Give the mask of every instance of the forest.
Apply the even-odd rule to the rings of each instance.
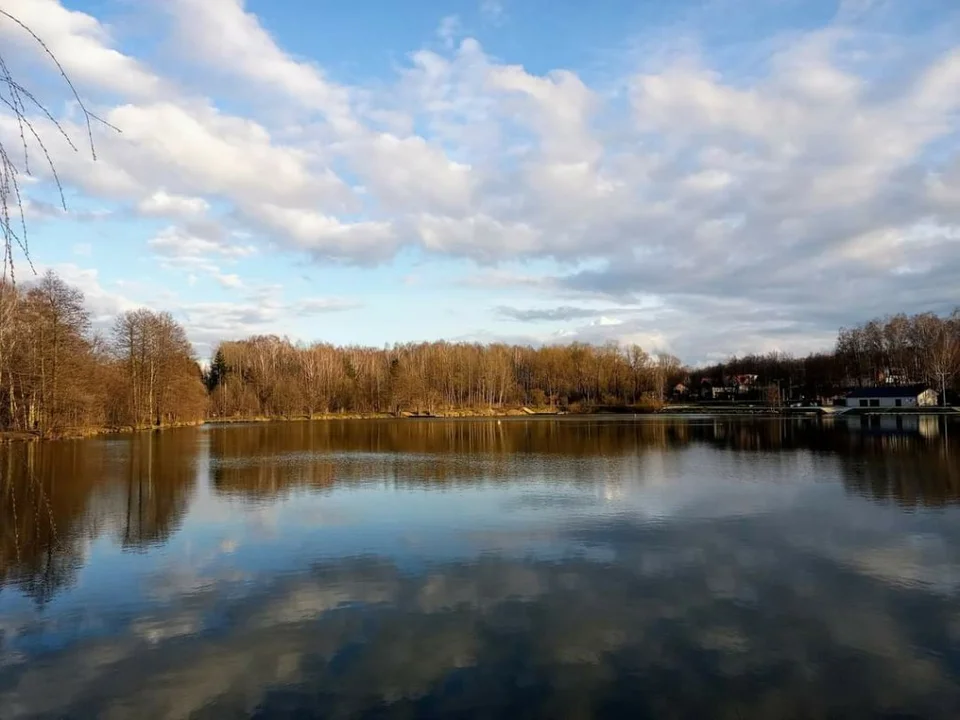
[[[509,408],[561,409],[572,412],[606,409],[655,409],[672,400],[690,399],[703,382],[722,386],[745,374],[755,375],[757,388],[777,387],[776,399],[824,399],[854,385],[925,382],[942,394],[955,389],[960,375],[960,309],[943,318],[933,314],[897,315],[839,330],[835,349],[798,358],[776,353],[731,358],[714,366],[691,368],[672,355],[646,352],[638,346],[570,344],[535,347],[498,344],[423,342],[380,348],[295,343],[273,335],[221,341],[208,365],[198,363],[184,328],[169,313],[140,309],[122,313],[108,330],[94,331],[82,292],[49,271],[35,281],[21,286],[0,283],[0,430],[51,437],[110,429],[161,427],[217,419],[304,417],[332,414],[377,414],[502,411]]]
[[[258,336],[246,340],[221,343],[213,360],[208,379],[211,396],[211,411],[218,416],[267,416],[346,412],[363,413],[431,412],[440,410],[518,407],[561,407],[572,410],[601,406],[623,406],[658,403],[666,400],[670,386],[685,377],[680,360],[670,355],[651,356],[636,346],[568,344],[534,347],[505,345],[434,342],[396,345],[390,348],[336,347],[328,344],[296,345],[275,336]]]
[[[120,314],[108,334],[91,332],[91,317],[82,292],[68,284],[51,271],[32,283],[20,286],[0,282],[0,429],[52,437],[104,429],[139,428],[197,422],[205,418],[208,402],[200,371],[184,328],[167,313],[139,309]]]

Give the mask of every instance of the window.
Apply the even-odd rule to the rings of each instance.
[[[902,399],[896,399],[895,402],[895,406],[898,407],[902,407],[903,403]]]
[[[867,407],[868,405],[868,401],[865,399],[861,399],[859,405],[860,403],[860,407]]]
[[[878,399],[871,399],[870,402],[870,407],[879,407],[880,405],[880,400]]]

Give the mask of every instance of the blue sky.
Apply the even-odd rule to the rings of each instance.
[[[65,186],[68,211],[58,210],[50,175],[32,149],[34,175],[26,184],[32,258],[38,269],[52,267],[83,289],[100,328],[118,312],[141,305],[169,310],[185,325],[201,356],[220,340],[271,332],[299,340],[371,345],[418,340],[633,342],[695,362],[750,351],[806,352],[831,345],[838,326],[889,312],[948,311],[960,303],[960,124],[960,9],[951,0],[698,0],[580,3],[533,0],[338,3],[283,0],[0,0],[0,8],[27,23],[54,51],[92,109],[123,132],[95,128],[96,159],[72,151],[47,128],[44,135]],[[0,39],[8,62],[78,140],[84,137],[76,112],[49,64],[19,28],[0,18]],[[20,142],[13,119],[0,113],[0,138],[8,148]]]

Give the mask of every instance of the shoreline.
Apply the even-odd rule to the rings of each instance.
[[[40,442],[80,440],[104,436],[158,431],[201,426],[207,421],[192,421],[155,426],[139,427],[130,426],[70,428],[60,434],[43,437],[40,433],[25,431],[0,431],[0,444],[7,444],[17,442]]]
[[[147,427],[115,427],[70,429],[59,435],[44,437],[36,433],[20,431],[0,431],[0,444],[27,442],[77,440],[95,437],[160,431],[192,427],[325,421],[416,420],[498,419],[531,419],[635,416],[640,415],[659,416],[771,417],[795,418],[803,417],[928,416],[960,416],[960,408],[939,406],[911,408],[843,408],[803,407],[799,408],[775,407],[700,406],[688,404],[658,408],[602,407],[571,412],[545,408],[460,409],[424,413],[404,412],[399,415],[388,413],[319,413],[308,416],[267,416],[212,418],[199,421]]]
[[[526,412],[521,408],[505,408],[501,410],[475,409],[464,409],[425,413],[404,412],[399,415],[388,413],[316,413],[312,415],[232,417],[226,418],[208,418],[204,420],[142,427],[123,426],[109,427],[70,428],[60,434],[44,437],[38,433],[27,431],[0,431],[0,443],[77,440],[102,436],[151,432],[191,427],[216,426],[294,422],[351,420],[452,419],[522,417],[545,417],[562,416],[566,413],[558,411]]]

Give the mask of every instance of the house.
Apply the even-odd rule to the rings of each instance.
[[[910,380],[906,371],[902,368],[885,368],[878,373],[877,379],[877,383],[883,385],[895,385],[897,386],[910,384]]]
[[[937,396],[936,392],[924,385],[910,385],[906,386],[886,386],[859,388],[847,393],[844,399],[844,406],[849,407],[873,408],[880,407],[924,407],[937,405]]]
[[[717,400],[728,400],[732,398],[733,393],[731,389],[720,385],[716,385],[708,382],[701,385],[700,395],[702,399]]]

